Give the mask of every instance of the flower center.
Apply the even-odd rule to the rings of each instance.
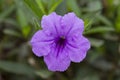
[[[57,44],[60,46],[65,46],[66,40],[64,36],[61,36],[58,40]]]
[[[66,38],[63,36],[59,37],[56,41],[56,53],[57,51],[56,58],[58,56],[60,52],[62,52],[66,44]]]

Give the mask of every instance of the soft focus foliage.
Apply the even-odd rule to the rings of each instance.
[[[120,1],[118,0],[0,0],[0,80],[120,80]],[[77,63],[72,63],[68,70],[62,73],[58,72],[51,72],[47,70],[47,68],[44,63],[43,60],[37,57],[32,53],[31,48],[29,44],[29,40],[30,40],[32,35],[38,30],[41,29],[40,24],[41,17],[46,14],[53,12],[54,11],[60,15],[64,15],[65,13],[72,12],[70,11],[75,12],[78,17],[82,18],[85,22],[85,27],[84,36],[88,37],[92,45],[92,47],[89,51],[86,58],[83,62],[76,64]]]

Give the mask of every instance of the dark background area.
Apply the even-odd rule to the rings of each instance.
[[[0,0],[0,80],[120,80],[120,0]],[[52,72],[48,71],[47,67],[43,61],[43,58],[39,58],[35,56],[31,50],[31,46],[30,46],[29,42],[32,36],[37,30],[41,29],[40,25],[40,21],[43,15],[51,13],[51,12],[55,12],[60,15],[63,15],[69,12],[73,12],[79,17],[84,20],[85,25],[85,29],[83,35],[87,37],[90,40],[91,44],[91,49],[89,50],[87,55],[85,59],[80,63],[71,63],[71,66],[64,72]]]

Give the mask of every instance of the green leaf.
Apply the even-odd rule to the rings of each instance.
[[[57,7],[63,0],[58,0],[55,4],[54,2],[54,6],[53,4],[49,11],[49,13],[53,12],[53,10],[54,12]]]
[[[88,3],[88,7],[87,11],[93,12],[94,11],[98,11],[102,9],[102,4],[100,0],[93,0],[95,1],[91,1]]]
[[[27,26],[28,24],[27,20],[24,13],[21,9],[18,9],[17,11],[17,15],[18,21],[21,27]]]
[[[35,26],[36,30],[42,29],[41,28],[39,22],[36,18],[33,19],[33,23]]]
[[[41,69],[40,71],[36,71],[36,74],[41,77],[45,79],[49,77],[54,73],[47,70],[43,70]]]
[[[99,47],[103,45],[104,43],[104,41],[99,39],[91,38],[89,38],[90,41],[92,46],[95,47]]]
[[[90,28],[93,22],[93,19],[86,19],[84,20],[85,30],[91,29]]]
[[[117,10],[117,15],[115,23],[115,27],[116,31],[120,33],[120,4]]]
[[[24,64],[18,63],[7,61],[0,61],[0,70],[1,70],[13,73],[18,74],[29,76],[33,76],[33,78],[35,74],[34,73],[34,69],[30,67],[29,66]]]
[[[114,31],[114,28],[110,27],[94,27],[96,28],[92,28],[84,32],[84,34],[92,34],[99,33],[103,33],[107,32]]]
[[[17,31],[10,29],[5,29],[3,32],[8,35],[19,37],[21,37],[20,33],[17,32]]]
[[[68,8],[74,12],[76,13],[76,15],[80,17],[81,13],[80,9],[77,4],[76,0],[67,0]]]
[[[43,14],[47,14],[43,5],[43,4],[41,0],[35,0],[41,10]]]
[[[4,18],[10,15],[15,8],[15,6],[13,5],[9,7],[9,8],[5,10],[1,13],[0,14],[0,18]]]
[[[90,66],[84,66],[82,67],[81,67],[78,69],[76,74],[73,80],[100,80],[99,77],[98,73],[97,75],[96,72],[93,70],[92,70]]]
[[[103,59],[97,59],[99,60],[95,60],[92,64],[95,68],[105,71],[109,71],[113,69],[114,67],[114,65],[110,62]]]
[[[28,21],[27,16],[25,14],[23,9],[23,7],[20,6],[20,4],[18,3],[18,1],[15,2],[19,5],[17,10],[17,17],[19,24],[21,28],[22,33],[24,37],[27,37],[30,31],[30,26],[28,24],[29,21]],[[19,7],[20,6],[20,7]],[[21,7],[21,8],[20,7]]]
[[[25,2],[26,4],[32,11],[34,13],[40,18],[41,18],[43,14],[38,6],[39,5],[35,5],[38,4],[33,0],[24,0],[24,4]]]
[[[98,14],[99,15],[95,15],[96,19],[100,20],[102,22],[108,26],[114,26],[111,24],[113,23],[109,21],[105,16]]]
[[[67,13],[67,3],[66,5],[67,1],[65,0],[63,0],[56,9],[57,10],[55,10],[58,14],[63,15]]]
[[[25,38],[28,36],[31,30],[31,28],[28,24],[28,26],[24,26],[22,29],[22,32]]]
[[[18,26],[18,24],[16,20],[10,18],[2,19],[1,17],[0,22],[2,22],[7,23],[12,25],[16,27],[17,28],[16,26]]]
[[[4,20],[6,24],[7,23],[15,26],[18,26],[18,24],[16,20],[9,18],[8,18]]]
[[[17,16],[18,14],[17,18],[18,16],[18,21],[21,27],[22,33],[24,36],[25,37],[27,37],[30,31],[31,30],[29,25],[28,24],[27,16],[26,18],[25,15],[21,9],[18,9]]]

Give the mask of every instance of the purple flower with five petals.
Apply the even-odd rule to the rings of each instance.
[[[65,71],[69,66],[71,62],[81,62],[86,56],[86,54],[90,47],[90,43],[87,38],[85,38],[82,34],[84,30],[84,24],[83,20],[78,18],[74,13],[70,13],[66,14],[63,16],[58,15],[54,12],[50,14],[46,16],[46,15],[42,17],[41,25],[43,29],[36,32],[32,38],[30,44],[31,42],[32,48],[32,50],[36,56],[40,57],[43,56],[44,58],[44,62],[45,62],[47,66],[50,71]]]

